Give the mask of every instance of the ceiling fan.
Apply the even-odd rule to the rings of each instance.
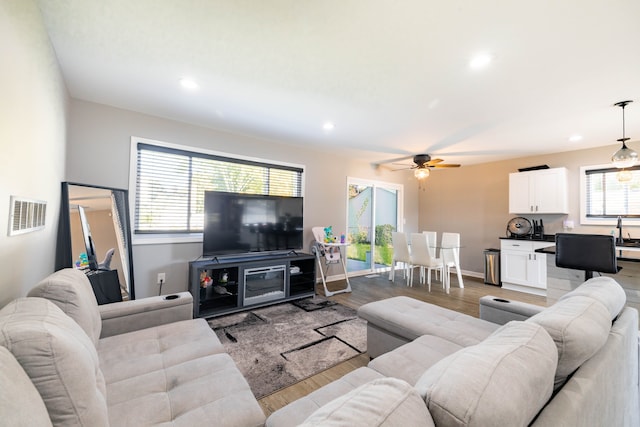
[[[420,180],[428,177],[430,173],[430,168],[453,168],[460,167],[460,164],[444,164],[442,163],[444,160],[437,158],[432,159],[429,154],[418,154],[413,156],[414,165],[408,165],[396,163],[391,164],[410,166],[405,168],[393,169],[393,171],[413,169],[415,177]]]

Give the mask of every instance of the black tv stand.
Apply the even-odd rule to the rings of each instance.
[[[213,317],[286,301],[314,296],[316,277],[314,256],[293,251],[287,253],[253,254],[222,256],[215,256],[210,259],[189,262],[189,288],[194,300],[194,317]]]

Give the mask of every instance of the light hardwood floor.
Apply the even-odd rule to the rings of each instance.
[[[489,295],[546,306],[546,298],[503,289],[495,286],[485,285],[482,280],[470,277],[463,277],[465,289],[460,289],[455,275],[450,276],[452,280],[450,294],[445,293],[440,282],[432,281],[431,292],[427,291],[426,285],[417,285],[417,279],[413,287],[407,287],[402,276],[402,271],[397,270],[395,283],[388,280],[387,274],[381,274],[376,277],[369,278],[362,276],[350,279],[353,292],[334,295],[330,299],[349,307],[356,309],[369,302],[402,295],[411,297],[479,318],[479,300],[482,296]],[[341,377],[351,371],[368,364],[369,356],[363,354],[335,366],[295,384],[264,397],[259,402],[267,416],[278,409]],[[343,280],[327,284],[330,290],[342,289],[345,285]],[[318,295],[325,295],[320,284],[317,288]]]

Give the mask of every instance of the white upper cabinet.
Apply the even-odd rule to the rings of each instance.
[[[567,168],[552,168],[539,170],[515,173],[509,174],[509,213],[516,214],[549,214],[568,213],[567,178]]]

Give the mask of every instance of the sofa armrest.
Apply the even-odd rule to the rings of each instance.
[[[152,297],[103,305],[98,306],[102,320],[102,329],[100,337],[104,338],[110,336],[143,329],[193,318],[193,298],[189,292],[182,292],[173,295]]]
[[[502,325],[514,320],[523,321],[547,308],[545,307],[517,301],[509,300],[489,295],[480,298],[480,318],[490,322]]]

